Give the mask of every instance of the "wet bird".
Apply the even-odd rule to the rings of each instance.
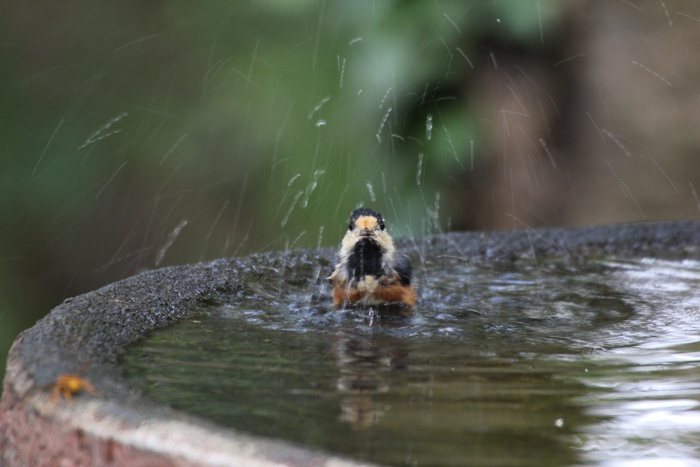
[[[332,273],[328,278],[332,285],[333,304],[338,307],[348,303],[357,303],[361,305],[373,305],[394,303],[413,307],[416,300],[416,293],[411,284],[412,271],[409,259],[396,251],[393,241],[386,228],[384,219],[381,214],[371,209],[363,207],[352,211],[348,229],[342,241],[338,256],[338,261]]]

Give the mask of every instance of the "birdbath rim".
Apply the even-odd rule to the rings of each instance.
[[[153,332],[190,316],[197,310],[231,296],[274,270],[300,263],[331,269],[335,250],[331,248],[262,253],[243,258],[225,259],[190,265],[168,267],[144,272],[66,301],[54,309],[34,326],[20,334],[10,350],[0,406],[0,452],[8,463],[50,463],[60,459],[77,464],[101,464],[228,465],[238,463],[248,465],[368,465],[325,452],[243,433],[153,402],[126,383],[119,364],[128,347]],[[511,231],[454,233],[398,241],[399,246],[410,255],[435,258],[446,255],[477,263],[513,262],[553,257],[575,262],[592,256],[611,255],[622,257],[678,259],[700,259],[700,221],[621,224],[581,228],[534,229]],[[70,402],[54,396],[53,386],[59,376],[72,373],[90,382],[99,393],[95,396],[83,391]]]

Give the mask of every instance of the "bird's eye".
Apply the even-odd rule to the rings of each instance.
[[[353,230],[353,225],[354,224],[350,223],[348,229],[348,230],[352,231],[350,230]]]
[[[385,230],[385,224],[382,222],[379,223],[380,230]]]

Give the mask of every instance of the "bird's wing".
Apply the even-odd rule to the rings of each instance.
[[[402,285],[410,285],[412,276],[412,268],[409,258],[401,254],[397,254],[394,261],[394,269],[397,273],[399,277],[399,280]]]

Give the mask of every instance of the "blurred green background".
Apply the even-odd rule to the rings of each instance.
[[[4,362],[12,338],[65,299],[148,269],[261,251],[335,245],[341,239],[349,212],[361,203],[383,211],[395,236],[421,236],[448,230],[498,229],[585,225],[642,220],[700,218],[700,84],[700,61],[693,58],[700,40],[700,5],[680,0],[623,2],[531,0],[387,1],[258,0],[253,2],[87,1],[42,2],[30,0],[0,5],[0,361]]]

